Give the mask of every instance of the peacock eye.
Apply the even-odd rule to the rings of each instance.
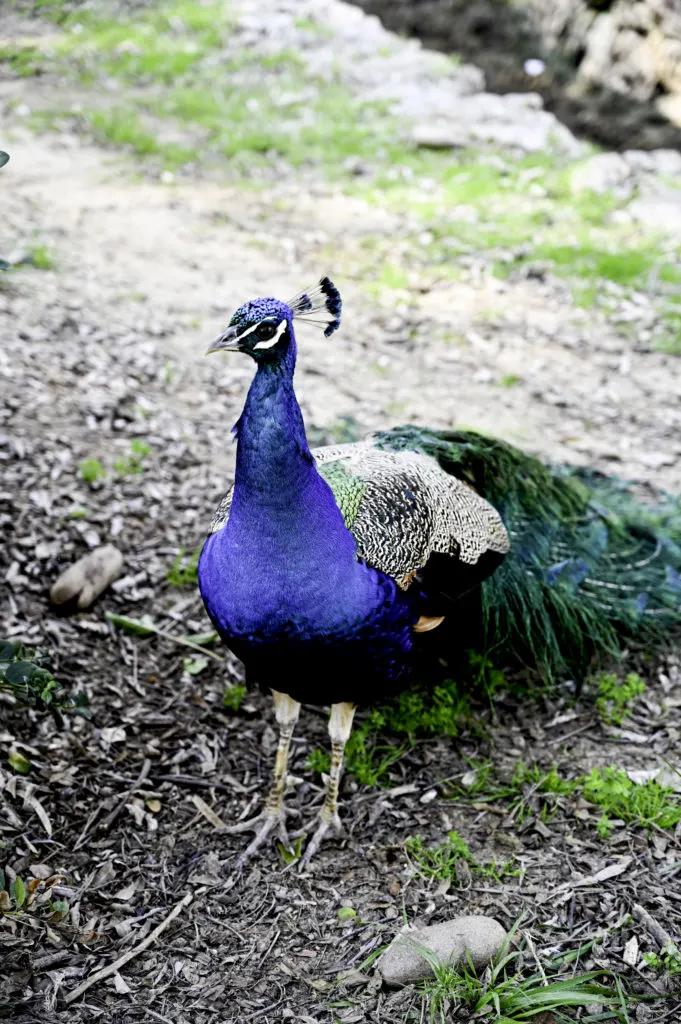
[[[274,335],[276,329],[274,324],[267,322],[262,322],[257,328],[255,333],[258,339],[263,341],[271,339]]]

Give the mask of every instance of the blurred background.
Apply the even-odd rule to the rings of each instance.
[[[245,360],[202,356],[239,304],[263,293],[286,299],[328,273],[344,296],[343,328],[330,339],[301,324],[297,388],[312,444],[345,441],[400,422],[479,428],[554,461],[575,463],[678,492],[681,488],[681,22],[678,0],[474,0],[138,0],[5,0],[0,11],[0,148],[11,156],[0,172],[0,636],[53,650],[55,673],[67,689],[86,690],[97,722],[65,728],[19,718],[0,735],[3,753],[41,782],[40,798],[59,825],[62,848],[89,846],[88,814],[113,813],[147,759],[155,781],[130,812],[150,844],[178,885],[191,871],[193,830],[207,825],[177,778],[193,774],[224,797],[232,773],[257,778],[270,739],[232,660],[225,667],[233,691],[224,710],[225,666],[143,632],[200,636],[210,629],[196,590],[196,558],[215,506],[232,480],[232,434],[253,370]],[[122,550],[125,570],[98,606],[67,620],[50,610],[46,595],[58,574],[78,557],[108,542]],[[116,830],[118,886],[136,863],[149,893],[158,883],[141,867],[149,851]],[[543,746],[522,717],[494,745],[530,759]],[[429,784],[428,761],[454,756],[432,742],[409,767]],[[560,856],[530,846],[524,863],[559,872]],[[97,925],[106,942],[127,942],[114,913]],[[596,743],[573,757],[588,769],[604,748]],[[116,862],[104,845],[93,853],[95,867]],[[116,633],[103,612],[137,622]],[[645,736],[629,760],[647,769]],[[297,754],[302,771],[308,752],[301,736]],[[57,998],[45,981],[45,1006]],[[597,903],[577,910],[588,921]],[[237,731],[246,746],[232,755]],[[66,814],[77,791],[80,810]]]

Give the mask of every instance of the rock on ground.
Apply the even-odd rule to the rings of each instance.
[[[432,968],[423,947],[438,959],[440,963],[455,965],[469,960],[475,968],[485,967],[501,950],[507,938],[506,930],[495,919],[481,915],[464,916],[406,933],[400,933],[378,960],[378,970],[385,983],[391,985],[405,985],[433,976]]]

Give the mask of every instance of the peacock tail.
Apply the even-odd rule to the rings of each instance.
[[[616,653],[628,641],[660,643],[681,621],[681,500],[659,493],[647,497],[625,482],[590,471],[566,467],[551,468],[509,444],[470,432],[448,432],[408,426],[378,433],[372,443],[381,450],[420,452],[435,458],[444,471],[466,483],[499,512],[510,538],[510,553],[481,586],[483,625],[487,650],[500,650],[539,667],[548,677],[583,671],[594,652]]]

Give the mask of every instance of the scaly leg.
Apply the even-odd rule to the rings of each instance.
[[[317,851],[322,840],[328,831],[340,832],[341,824],[338,812],[338,796],[345,746],[350,735],[356,706],[348,703],[332,704],[329,725],[329,733],[331,741],[331,752],[330,767],[324,804],[319,816],[319,823],[308,845],[300,863],[301,870],[307,867],[311,859]]]
[[[285,824],[285,811],[283,800],[286,784],[290,742],[300,711],[300,704],[285,694],[272,690],[275,707],[275,716],[280,728],[275,762],[273,783],[266,800],[263,811],[256,817],[226,829],[231,834],[252,830],[256,832],[254,839],[238,858],[234,871],[240,871],[246,862],[259,848],[276,825],[282,843],[288,848],[289,842]]]

